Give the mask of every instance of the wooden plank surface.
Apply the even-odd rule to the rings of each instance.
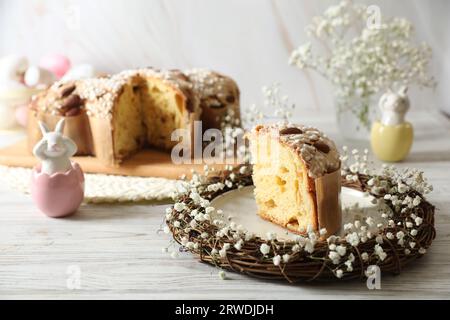
[[[423,113],[411,117],[416,130],[416,138],[411,155],[400,166],[421,168],[434,186],[434,191],[428,199],[437,206],[436,217],[437,236],[427,254],[405,270],[398,276],[382,275],[381,290],[368,290],[364,282],[356,281],[348,283],[293,285],[275,282],[267,282],[228,272],[229,280],[219,280],[217,269],[199,262],[187,253],[181,253],[178,259],[172,259],[169,254],[162,252],[162,248],[170,244],[170,236],[158,231],[162,227],[165,205],[87,205],[82,207],[79,213],[68,219],[49,219],[38,213],[28,197],[5,189],[0,185],[0,298],[51,298],[98,299],[102,298],[129,299],[167,299],[172,298],[189,299],[314,299],[367,299],[396,298],[400,299],[425,298],[449,299],[450,295],[450,128],[448,121]],[[303,117],[302,122],[321,127],[332,137],[337,137],[333,118]],[[80,271],[81,288],[69,289],[72,277],[76,271]],[[344,143],[337,139],[339,146]]]
[[[190,175],[191,169],[202,172],[204,164],[173,164],[170,153],[163,152],[155,150],[146,149],[139,152],[123,162],[121,165],[116,167],[106,166],[95,157],[85,156],[76,156],[71,159],[80,164],[84,172],[131,176],[161,177],[172,179],[177,179],[184,174]],[[0,149],[0,165],[23,167],[31,168],[37,164],[38,160],[28,151],[26,140],[22,140],[13,144]],[[222,165],[214,165],[215,169],[221,169]]]

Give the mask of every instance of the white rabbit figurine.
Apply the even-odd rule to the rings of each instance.
[[[396,125],[400,124],[404,122],[405,115],[410,107],[410,103],[409,99],[407,95],[407,87],[403,85],[397,93],[390,90],[381,97],[379,103],[379,107],[381,111],[381,122],[385,125]]]
[[[59,172],[66,172],[72,168],[72,165],[70,159],[77,151],[77,145],[69,138],[63,135],[65,120],[61,119],[57,124],[54,133],[50,131],[46,124],[40,121],[39,124],[43,137],[33,149],[33,154],[42,161],[41,172],[50,175]]]
[[[414,134],[412,124],[405,120],[405,115],[410,107],[410,101],[407,95],[407,87],[402,87],[398,92],[388,91],[380,98],[379,105],[381,112],[381,120],[373,122],[371,132],[371,144],[374,154],[381,160],[391,162],[395,162],[403,160],[408,154],[412,146]]]

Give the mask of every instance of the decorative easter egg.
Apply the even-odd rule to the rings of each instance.
[[[28,117],[28,113],[29,109],[27,105],[23,105],[16,107],[15,114],[15,116],[17,123],[23,127],[26,127],[27,125]]]
[[[22,82],[23,75],[28,67],[28,62],[27,58],[19,55],[10,55],[4,57],[0,59],[0,82],[7,82],[11,81]]]
[[[56,78],[54,73],[46,69],[40,67],[34,66],[30,66],[25,73],[24,77],[24,81],[26,85],[30,87],[34,87],[40,85],[49,85],[56,81]]]
[[[72,168],[65,172],[57,172],[51,175],[42,172],[40,164],[33,169],[31,180],[31,195],[34,202],[40,211],[52,218],[59,218],[68,216],[72,214],[78,209],[82,202],[84,197],[84,175],[79,165],[72,162]]]
[[[374,153],[380,160],[390,162],[395,162],[403,160],[409,154],[413,141],[413,128],[411,124],[407,122],[397,125],[385,125],[377,121],[373,123],[371,133],[371,146]]]
[[[23,104],[27,102],[29,98],[27,95],[27,87],[19,82],[13,81],[6,82],[0,83],[0,130],[7,130],[15,128],[17,125],[15,114],[16,106],[19,104]]]
[[[71,65],[70,61],[66,56],[58,54],[53,54],[45,56],[41,59],[39,66],[52,72],[59,78],[60,78],[69,70]]]

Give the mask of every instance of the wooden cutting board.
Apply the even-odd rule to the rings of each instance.
[[[203,168],[204,164],[189,164],[177,165],[172,163],[170,154],[154,150],[147,149],[141,151],[125,161],[118,167],[108,167],[101,163],[97,158],[88,156],[77,157],[73,157],[72,160],[78,163],[82,168],[84,172],[131,176],[158,177],[162,177],[172,179],[177,179],[184,174],[189,177],[192,169],[198,172],[203,172]],[[0,165],[23,167],[31,168],[37,164],[39,160],[29,153],[26,140],[24,140],[5,148],[0,149]],[[209,167],[214,167],[218,170],[222,169],[225,165],[215,165]]]

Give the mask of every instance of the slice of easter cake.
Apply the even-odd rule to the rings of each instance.
[[[333,141],[317,129],[301,125],[275,124],[271,125],[258,125],[247,135],[249,139],[253,165],[253,179],[255,187],[255,196],[258,208],[258,214],[263,218],[280,225],[296,233],[303,233],[308,230],[316,230],[325,229],[329,235],[337,232],[341,226],[340,189],[340,163],[339,154]]]

